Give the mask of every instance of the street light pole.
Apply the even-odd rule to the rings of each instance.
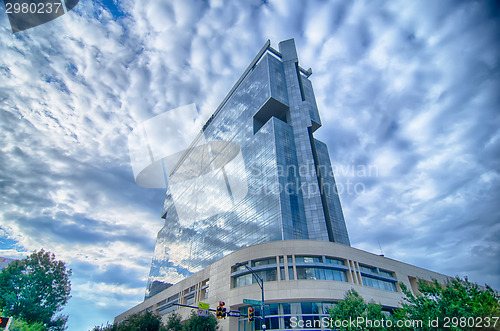
[[[266,328],[265,320],[264,303],[264,283],[263,279],[259,276],[257,274],[254,270],[247,265],[238,262],[237,264],[236,262],[236,266],[243,266],[250,271],[255,278],[257,282],[257,283],[261,289],[261,299],[262,297],[261,304],[261,309],[262,329],[265,330]]]

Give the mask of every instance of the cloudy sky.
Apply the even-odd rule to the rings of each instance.
[[[323,125],[315,136],[329,145],[352,246],[449,275],[468,275],[472,281],[500,288],[500,43],[500,10],[496,1],[184,1],[95,1],[81,0],[74,10],[51,22],[13,35],[3,6],[0,17],[0,256],[20,258],[41,247],[54,253],[72,268],[72,298],[64,312],[69,315],[69,330],[89,330],[142,301],[157,232],[162,226],[163,190],[141,188],[135,184],[127,146],[127,136],[137,124],[173,108],[196,103],[201,123],[205,122],[268,38],[276,49],[279,41],[294,37],[302,67],[313,69],[312,79]]]

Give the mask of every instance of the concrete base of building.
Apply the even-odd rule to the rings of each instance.
[[[247,319],[248,300],[261,301],[261,289],[249,268],[259,277],[264,280],[265,313],[267,330],[285,330],[295,327],[300,329],[302,322],[319,327],[307,330],[329,330],[322,321],[328,316],[328,310],[337,302],[343,299],[348,290],[354,289],[368,302],[372,301],[383,306],[388,311],[400,305],[404,296],[400,287],[402,283],[415,294],[418,294],[417,279],[429,281],[436,280],[444,284],[450,277],[444,275],[368,252],[333,242],[306,240],[288,240],[259,244],[235,251],[204,269],[186,278],[116,317],[115,322],[123,321],[129,315],[149,310],[157,313],[166,321],[169,314],[175,312],[187,318],[193,309],[178,304],[197,307],[200,302],[209,304],[210,309],[215,309],[220,301],[224,301],[227,309],[233,316],[220,320],[221,330],[242,331],[262,329],[260,317],[261,310],[259,305],[253,305],[256,311],[256,320],[250,324]]]

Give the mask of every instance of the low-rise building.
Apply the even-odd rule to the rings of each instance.
[[[417,279],[431,281],[435,279],[443,283],[447,281],[447,276],[375,254],[333,242],[306,240],[289,240],[264,243],[241,249],[230,254],[198,272],[175,284],[116,317],[115,322],[125,320],[129,315],[147,310],[157,313],[166,321],[168,314],[175,312],[186,318],[193,309],[182,305],[197,307],[200,302],[208,303],[211,309],[215,309],[221,300],[225,303],[226,308],[232,316],[220,320],[221,330],[236,331],[262,330],[260,315],[261,307],[254,304],[256,319],[251,324],[246,317],[248,309],[251,305],[244,302],[249,300],[261,301],[261,289],[255,278],[246,266],[250,268],[263,280],[266,324],[268,330],[300,329],[301,323],[316,323],[319,327],[306,330],[329,330],[318,321],[327,316],[329,309],[337,302],[343,299],[347,290],[354,289],[367,301],[373,301],[383,306],[385,311],[389,311],[399,306],[404,296],[400,286],[404,283],[413,293],[418,294]]]

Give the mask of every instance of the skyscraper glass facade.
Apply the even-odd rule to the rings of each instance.
[[[331,241],[350,245],[329,156],[326,145],[312,136],[321,124],[312,86],[308,77],[310,73],[299,66],[294,40],[290,39],[279,43],[279,51],[272,48],[268,41],[203,128],[198,137],[187,150],[178,154],[178,161],[168,174],[168,185],[163,211],[165,225],[158,233],[146,297],[154,294],[162,287],[156,287],[160,282],[173,283],[211,264],[229,253],[248,246],[276,240],[305,239]]]

